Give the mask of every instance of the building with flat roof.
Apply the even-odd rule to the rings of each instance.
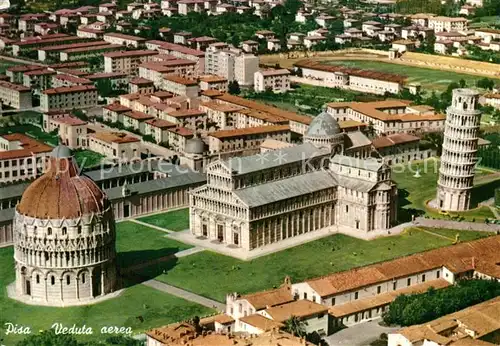
[[[233,47],[229,48],[225,47],[221,47],[213,44],[208,47],[205,53],[205,72],[211,74],[217,75],[226,78],[229,82],[236,81],[243,86],[249,86],[254,84],[254,75],[259,69],[259,58],[251,53],[247,53],[239,49]]]
[[[78,109],[96,106],[98,101],[98,93],[97,88],[93,85],[77,85],[73,86],[48,89],[43,91],[40,97],[40,109],[45,112],[53,110],[67,110]]]
[[[0,136],[0,183],[8,183],[23,180],[36,178],[43,170],[46,163],[46,160],[53,148],[45,144],[23,134],[17,133]]]
[[[118,132],[105,131],[101,132],[98,132],[88,135],[88,148],[109,158],[115,159],[119,162],[126,162],[134,160],[140,160],[140,139],[136,138],[125,133]]]
[[[141,37],[129,35],[121,34],[123,33],[118,33],[108,32],[103,35],[103,40],[112,44],[122,45],[123,46],[128,47],[139,48],[145,44],[146,40],[146,39]]]
[[[272,69],[268,70],[264,70],[258,71],[254,74],[254,90],[257,92],[263,92],[269,90],[279,93],[282,92],[286,92],[290,90],[290,71],[286,69]]]
[[[153,50],[134,50],[130,51],[122,51],[106,53],[103,54],[104,58],[104,72],[121,72],[126,73],[132,75],[138,75],[139,72],[138,69],[140,65],[146,62],[152,61],[154,56],[158,54],[158,52]]]

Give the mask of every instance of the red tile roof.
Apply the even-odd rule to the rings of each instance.
[[[32,156],[33,154],[46,153],[51,152],[53,148],[45,144],[23,134],[17,133],[0,136],[11,142],[12,141],[19,141],[22,149],[13,150],[5,151],[0,151],[0,160],[14,159]]]

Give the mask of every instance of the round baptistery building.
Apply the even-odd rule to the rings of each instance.
[[[115,243],[116,235],[114,218],[110,203],[101,189],[88,177],[81,175],[69,149],[61,145],[53,149],[45,174],[29,185],[16,208],[14,223],[14,253],[16,278],[14,291],[10,295],[14,298],[30,304],[61,306],[88,304],[102,299],[115,290],[117,280]]]

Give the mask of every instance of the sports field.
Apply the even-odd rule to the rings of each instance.
[[[382,62],[378,61],[348,60],[336,60],[334,61],[325,61],[325,64],[336,65],[340,65],[349,67],[403,75],[408,77],[408,83],[420,83],[423,90],[435,90],[439,92],[445,91],[449,84],[453,82],[457,83],[462,79],[466,81],[467,86],[475,86],[477,80],[484,78],[468,74],[454,73],[446,71],[409,66]],[[500,79],[496,80],[500,83]]]

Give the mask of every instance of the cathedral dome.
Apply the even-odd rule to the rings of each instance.
[[[76,165],[69,149],[65,146],[59,144],[52,152],[47,171],[40,177],[30,184],[23,194],[20,202],[17,207],[17,211],[22,215],[40,219],[73,219],[85,215],[104,212],[106,208],[106,196],[96,184],[88,177],[79,175],[78,167]]]
[[[310,124],[307,131],[305,135],[310,138],[319,137],[323,138],[328,137],[332,137],[342,132],[338,123],[330,114],[324,110],[314,118]]]
[[[203,141],[198,137],[194,137],[186,141],[185,148],[185,152],[191,154],[203,154],[205,149],[205,145]]]

